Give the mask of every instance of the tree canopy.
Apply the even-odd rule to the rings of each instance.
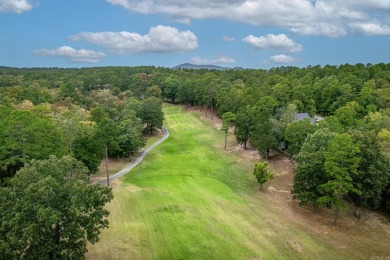
[[[268,163],[266,162],[260,163],[262,162],[256,162],[255,165],[254,170],[253,172],[257,180],[260,184],[260,189],[262,189],[262,185],[268,181],[272,179],[273,179],[274,175],[268,168]]]
[[[107,217],[109,213],[104,207],[113,197],[111,189],[98,184],[92,185],[88,183],[87,169],[79,162],[69,156],[58,158],[53,156],[46,160],[38,161],[34,160],[20,169],[7,187],[0,187],[0,258],[5,259],[25,258],[38,259],[77,259],[84,258],[84,254],[87,250],[87,242],[96,243],[99,239],[100,229],[108,227]]]
[[[256,148],[265,160],[276,153],[288,153],[296,162],[293,194],[301,203],[318,205],[317,198],[326,191],[314,188],[328,179],[324,164],[328,141],[341,134],[348,134],[360,151],[357,175],[352,174],[353,184],[362,194],[350,192],[342,195],[343,199],[362,207],[390,207],[390,189],[384,169],[390,159],[390,104],[389,100],[390,78],[390,64],[374,64],[345,64],[337,66],[278,67],[267,70],[257,69],[229,70],[225,71],[159,68],[150,66],[130,67],[108,67],[71,69],[51,68],[16,68],[0,67],[0,102],[4,107],[0,107],[0,180],[2,184],[26,163],[34,159],[47,159],[50,154],[60,155],[71,154],[86,164],[91,172],[96,171],[99,162],[104,156],[104,147],[97,140],[98,124],[106,116],[112,121],[111,125],[115,133],[114,140],[118,145],[109,149],[108,156],[128,156],[142,143],[140,130],[151,134],[163,124],[162,99],[191,106],[211,117],[215,114],[221,117],[227,112],[236,115],[234,133],[238,143]],[[297,113],[306,113],[318,119],[325,118],[318,125],[319,133],[314,132],[318,128],[296,119]],[[324,141],[313,140],[310,136],[318,134],[318,138],[325,137]],[[367,134],[368,139],[363,138],[358,132]],[[34,140],[42,140],[41,145],[36,145]],[[302,172],[313,173],[308,176]],[[313,159],[311,155],[319,156]]]

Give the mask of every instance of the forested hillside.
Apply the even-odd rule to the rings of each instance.
[[[390,210],[390,64],[345,65],[336,66],[282,67],[267,70],[200,70],[147,67],[105,67],[72,69],[50,68],[16,68],[0,67],[0,186],[9,186],[16,173],[26,165],[33,165],[39,160],[47,160],[52,155],[57,157],[70,156],[88,167],[85,173],[93,174],[104,157],[128,157],[144,145],[144,134],[151,134],[163,124],[162,106],[162,100],[198,108],[211,118],[215,113],[223,119],[226,133],[231,126],[238,143],[256,148],[265,160],[270,159],[276,153],[286,153],[296,164],[292,194],[303,205],[321,206],[335,209],[335,225],[340,211],[349,203],[355,204],[357,217],[361,207]],[[301,115],[307,118],[302,120]]]

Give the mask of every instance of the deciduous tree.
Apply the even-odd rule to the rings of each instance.
[[[317,126],[311,124],[309,119],[304,119],[306,120],[302,120],[294,122],[288,125],[285,131],[285,138],[287,145],[287,153],[291,156],[298,154],[308,134],[312,134],[313,133],[317,130]]]
[[[146,143],[142,134],[142,129],[143,129],[141,120],[135,116],[135,113],[131,115],[128,115],[126,119],[120,122],[118,126],[118,141],[120,152],[122,156],[129,156],[131,160],[131,154],[136,151]]]
[[[0,187],[0,259],[19,259],[23,258],[34,259],[82,259],[87,249],[87,242],[94,243],[99,241],[100,229],[108,227],[107,217],[109,213],[104,207],[113,197],[111,189],[98,184],[90,185],[86,174],[87,170],[82,164],[70,156],[59,158],[52,156],[48,159],[40,161],[34,160],[19,171],[7,187]]]
[[[226,150],[227,142],[227,136],[230,126],[235,122],[236,118],[235,114],[234,114],[231,112],[227,112],[222,115],[223,126],[222,124],[221,130],[225,133],[225,143],[224,147]]]
[[[261,112],[256,112],[253,117],[253,130],[250,135],[250,141],[252,145],[256,148],[263,157],[263,158],[267,160],[269,156],[270,150],[277,149],[279,144],[277,136],[279,129],[277,129],[271,119],[271,115],[266,111]]]
[[[94,173],[98,171],[98,168],[102,159],[104,158],[105,154],[105,150],[99,137],[97,131],[97,126],[91,122],[88,122],[92,124],[89,124],[83,126],[80,132],[74,142],[73,149],[73,154],[75,158],[83,163],[88,169],[90,173]]]
[[[56,155],[60,156],[66,154],[66,147],[61,137],[59,129],[55,122],[49,118],[44,118],[37,116],[33,111],[10,110],[1,122],[2,126],[0,132],[2,141],[0,143],[0,167],[2,172],[11,177],[20,168],[27,162],[33,159],[45,159],[49,157],[49,155]]]
[[[274,175],[268,168],[268,163],[266,162],[260,163],[262,162],[256,162],[255,164],[254,171],[255,172],[253,172],[257,180],[260,184],[260,189],[262,189],[262,185],[268,181],[272,179],[273,179]]]
[[[253,113],[253,109],[249,106],[244,106],[246,107],[241,108],[237,114],[236,115],[234,134],[238,143],[243,144],[245,149],[247,148],[247,143],[249,139],[251,131],[253,127],[253,122],[251,114]]]
[[[380,207],[382,196],[388,183],[390,183],[390,171],[389,173],[390,165],[389,161],[381,152],[378,137],[374,132],[362,131],[358,130],[349,131],[354,143],[360,148],[360,159],[358,167],[358,174],[352,175],[354,185],[359,187],[360,194],[350,193],[349,195],[356,207],[355,216],[360,218],[360,208],[365,207],[377,208]]]
[[[147,131],[152,135],[154,130],[158,127],[162,127],[163,123],[163,118],[164,120],[162,109],[162,101],[154,97],[151,97],[146,99],[142,100],[140,107],[138,111],[137,115],[142,121],[146,126]]]
[[[318,198],[323,195],[319,189],[318,191],[318,186],[327,183],[328,179],[324,166],[325,160],[325,152],[330,141],[334,138],[335,134],[326,129],[321,129],[313,133],[308,135],[297,157],[297,165],[294,171],[294,178],[292,194],[294,198],[298,199],[300,205],[312,205],[316,207],[318,206]]]
[[[105,151],[106,170],[107,182],[107,186],[109,186],[109,182],[108,161],[108,156],[110,151],[113,151],[118,150],[118,130],[117,126],[114,121],[109,118],[108,116],[104,116],[97,125],[97,130],[96,135],[98,140],[103,144]]]
[[[353,178],[358,175],[358,169],[360,158],[360,150],[358,146],[353,143],[351,137],[347,134],[338,134],[329,143],[324,155],[325,157],[324,167],[326,175],[327,182],[318,186],[318,189],[322,192],[321,196],[317,199],[318,204],[322,206],[331,208],[335,210],[335,215],[333,224],[337,226],[337,220],[339,215],[339,211],[346,208],[345,198],[347,194],[351,194],[352,193],[360,195],[361,192],[353,181]]]

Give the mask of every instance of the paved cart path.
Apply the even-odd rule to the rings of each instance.
[[[162,138],[157,141],[156,142],[149,146],[143,151],[140,154],[135,160],[130,163],[124,168],[118,172],[110,176],[109,179],[111,181],[116,179],[124,175],[129,172],[129,171],[140,163],[144,158],[148,152],[164,141],[169,137],[169,132],[166,128],[162,127],[163,134]],[[105,185],[107,184],[107,180],[106,178],[102,180],[98,182]]]

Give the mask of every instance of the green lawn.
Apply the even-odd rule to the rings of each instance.
[[[252,174],[253,160],[238,160],[236,155],[223,152],[223,133],[217,131],[210,125],[200,119],[197,113],[183,113],[180,106],[164,106],[165,124],[171,135],[165,142],[150,152],[142,163],[121,179],[114,189],[115,198],[109,206],[110,213],[110,228],[102,232],[101,241],[90,248],[86,258],[93,259],[293,259],[297,258],[320,259],[334,259],[357,258],[353,250],[338,250],[336,246],[297,222],[290,221],[288,216],[281,215],[264,199]]]

